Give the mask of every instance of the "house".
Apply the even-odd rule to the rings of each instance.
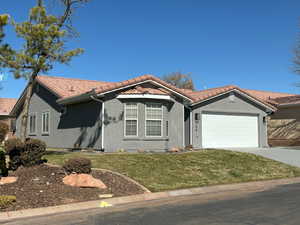
[[[273,114],[268,122],[269,144],[272,146],[300,146],[300,95],[288,95],[270,99],[276,104],[274,104],[277,108],[277,112]]]
[[[191,91],[177,88],[152,75],[145,75],[121,82],[105,82],[46,76],[37,76],[29,106],[28,136],[45,141],[49,147],[60,148],[92,148],[111,152],[123,149],[130,151],[142,150],[155,151],[164,151],[174,147],[183,148],[191,144],[194,148],[250,147],[268,147],[267,128],[267,116],[276,111],[276,107],[268,101],[248,91],[233,85],[199,91]],[[17,118],[17,135],[20,135],[20,122],[26,87],[10,114]]]
[[[4,122],[4,123],[8,124],[9,128],[9,132],[7,136],[7,138],[11,137],[13,134],[15,130],[15,120],[11,115],[10,117],[10,113],[15,104],[16,104],[17,100],[18,99],[10,98],[0,98],[0,122]]]

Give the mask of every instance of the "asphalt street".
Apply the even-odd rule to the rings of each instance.
[[[25,219],[4,223],[10,225],[76,225],[175,225],[300,225],[300,184],[290,184],[277,187],[273,189],[252,191],[235,191],[228,192],[176,197],[172,198],[131,204],[114,206],[109,208],[102,208],[85,211],[67,213],[56,215]]]

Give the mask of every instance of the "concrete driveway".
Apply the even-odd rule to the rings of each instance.
[[[283,148],[279,147],[277,148],[232,148],[227,150],[230,150],[244,152],[252,153],[255,154],[268,158],[285,163],[294,166],[300,167],[300,149],[298,150],[295,148]]]

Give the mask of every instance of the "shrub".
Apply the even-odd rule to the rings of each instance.
[[[5,152],[1,150],[0,151],[0,177],[3,176],[7,176],[8,174],[8,170],[6,164],[6,159]]]
[[[6,152],[9,156],[9,169],[14,170],[15,170],[20,166],[30,167],[31,166],[38,165],[44,162],[42,158],[46,151],[46,145],[44,142],[37,139],[27,139],[24,144],[21,140],[22,139],[14,138],[13,138],[6,141],[4,146]]]
[[[42,141],[37,139],[27,139],[25,142],[24,148],[22,152],[21,153],[21,164],[26,167],[28,167],[38,165],[44,162],[42,159],[43,156],[46,152],[46,146],[45,142]]]
[[[8,168],[12,170],[16,170],[18,167],[22,165],[21,160],[21,153],[23,152],[24,148],[24,143],[18,138],[11,138],[6,141],[4,145],[5,152],[9,155],[9,164]]]
[[[72,158],[65,162],[63,166],[64,169],[68,174],[73,173],[83,173],[87,174],[91,173],[91,160],[84,158]]]
[[[0,195],[0,208],[3,209],[8,207],[15,202],[16,202],[16,198],[15,196],[5,195]]]
[[[9,126],[5,123],[4,122],[0,122],[0,142],[1,144],[4,140],[9,130]]]

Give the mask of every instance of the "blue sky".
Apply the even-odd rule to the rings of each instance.
[[[69,48],[80,47],[85,49],[85,53],[72,61],[70,65],[58,65],[47,74],[60,76],[109,81],[118,81],[149,73],[159,76],[176,71],[191,73],[196,85],[197,89],[209,88],[223,85],[234,84],[244,88],[296,93],[300,93],[300,89],[293,84],[300,81],[300,77],[292,73],[292,66],[293,50],[297,35],[300,31],[300,0],[254,0],[250,1],[232,0],[136,0],[93,0],[83,8],[78,9],[73,19],[73,23],[81,37],[71,40],[68,44]],[[0,13],[10,13],[18,22],[27,18],[29,8],[34,5],[35,0],[11,0],[1,2]],[[1,83],[0,97],[18,97],[25,85],[25,80],[15,80],[9,75],[8,79]],[[21,42],[14,35],[12,31],[8,28],[6,40],[16,46],[20,46]]]

